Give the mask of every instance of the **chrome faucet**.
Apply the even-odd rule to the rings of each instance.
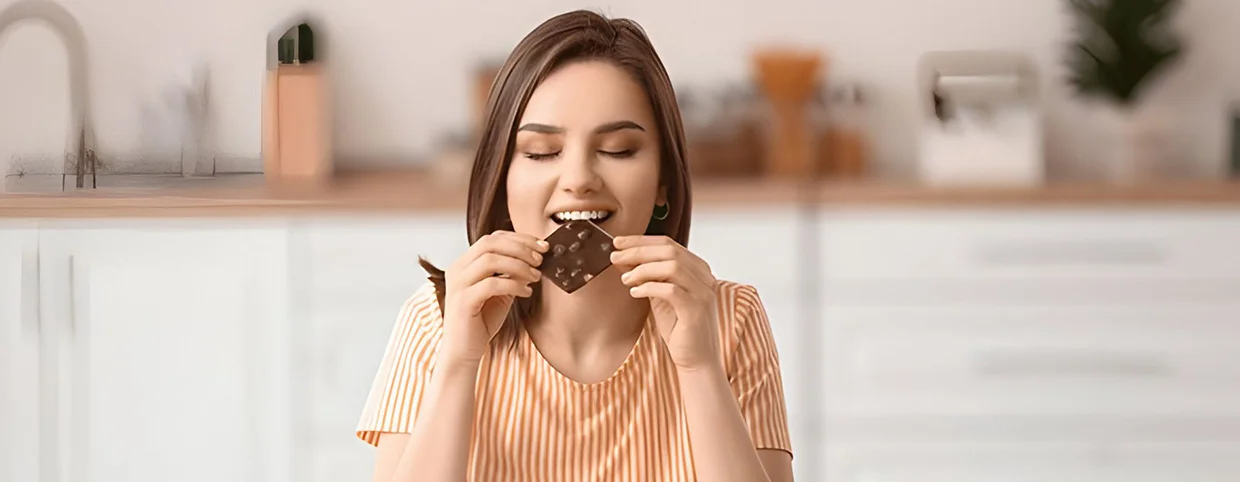
[[[78,189],[85,187],[85,179],[88,174],[91,178],[91,188],[97,187],[96,174],[98,162],[95,152],[95,136],[91,120],[86,42],[82,28],[73,15],[59,3],[51,0],[20,0],[0,11],[0,39],[11,26],[26,20],[42,20],[60,37],[67,51],[69,76],[72,131],[77,145],[70,148],[62,172],[62,190],[67,176],[71,171],[75,176],[75,185]]]

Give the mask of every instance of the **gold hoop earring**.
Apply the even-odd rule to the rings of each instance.
[[[667,219],[670,213],[670,207],[665,204],[663,205],[656,205],[652,215],[652,219],[660,221]]]

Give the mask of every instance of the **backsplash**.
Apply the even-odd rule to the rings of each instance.
[[[831,80],[858,82],[870,91],[868,127],[874,146],[874,164],[880,173],[900,177],[911,174],[915,151],[915,70],[918,57],[929,50],[986,48],[1027,50],[1040,64],[1046,93],[1047,157],[1057,171],[1090,173],[1086,152],[1092,136],[1059,79],[1068,23],[1061,1],[1011,2],[948,0],[933,2],[890,0],[823,2],[793,0],[712,2],[708,16],[696,6],[637,0],[620,5],[586,4],[610,15],[635,18],[648,30],[677,86],[687,90],[733,84],[748,77],[748,53],[761,44],[786,42],[822,48],[827,57],[826,72]],[[120,170],[177,172],[175,140],[182,132],[184,113],[164,96],[191,84],[196,67],[209,67],[219,171],[259,169],[264,38],[271,27],[306,7],[290,0],[232,1],[188,4],[143,0],[90,1],[66,0],[61,3],[77,18],[87,38],[91,98],[99,157]],[[518,38],[547,16],[584,5],[566,0],[539,0],[515,4],[471,0],[446,4],[411,2],[361,8],[349,2],[323,2],[308,10],[324,19],[332,55],[336,139],[341,169],[385,167],[429,158],[446,133],[470,127],[474,66],[507,52]],[[1240,41],[1240,3],[1227,0],[1188,0],[1178,19],[1189,48],[1188,56],[1151,92],[1150,105],[1178,128],[1175,151],[1189,172],[1214,172],[1226,163],[1229,128],[1226,106],[1240,97],[1240,58],[1226,50]],[[57,37],[37,22],[28,22],[7,31],[0,52],[0,164],[15,159],[27,173],[47,170],[46,162],[61,158],[69,119],[67,59]],[[158,21],[136,27],[129,14],[136,10]],[[16,3],[0,0],[0,9]]]

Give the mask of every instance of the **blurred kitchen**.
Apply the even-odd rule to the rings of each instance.
[[[0,482],[368,481],[375,451],[352,435],[401,304],[426,280],[417,256],[445,265],[465,249],[464,200],[478,124],[497,64],[526,32],[555,13],[583,7],[639,21],[651,36],[676,86],[689,143],[695,203],[691,249],[711,263],[716,276],[755,285],[767,308],[781,352],[798,481],[1240,481],[1240,192],[1240,2],[1232,0],[772,0],[581,2],[367,2],[321,1],[0,0],[0,371]]]

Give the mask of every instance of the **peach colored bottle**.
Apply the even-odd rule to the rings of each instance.
[[[322,185],[329,181],[333,171],[330,137],[330,120],[325,73],[320,63],[303,64],[281,64],[268,71],[264,96],[263,123],[263,159],[265,176],[270,184],[308,186]]]

